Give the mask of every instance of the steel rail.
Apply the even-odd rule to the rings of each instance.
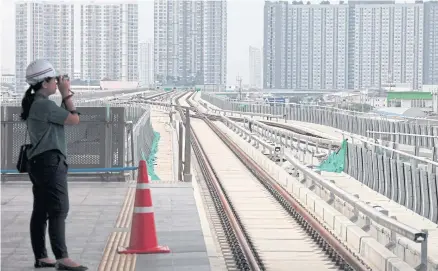
[[[195,155],[200,166],[205,179],[207,180],[207,186],[209,186],[210,194],[215,199],[214,202],[215,207],[218,213],[224,213],[225,215],[220,215],[221,222],[230,243],[234,243],[238,242],[238,247],[232,246],[233,253],[236,263],[240,270],[252,270],[257,271],[262,270],[260,267],[260,260],[257,259],[245,233],[241,226],[237,217],[226,195],[217,178],[211,163],[207,157],[199,142],[199,140],[194,132],[192,126],[191,128],[190,134],[192,138],[191,143]],[[186,93],[185,93],[175,99],[178,106],[179,104],[179,99],[183,97]],[[181,118],[185,119],[181,108],[178,108]]]
[[[203,118],[205,122],[233,152],[274,196],[287,211],[294,217],[303,222],[304,226],[312,236],[319,235],[323,240],[319,239],[320,244],[323,243],[324,250],[329,250],[329,254],[338,262],[344,261],[355,270],[369,270],[369,268],[358,256],[354,254],[343,244],[312,215],[297,201],[275,181],[275,179],[263,170],[254,160],[244,153],[242,149],[235,143],[231,140],[217,127],[207,118]],[[193,94],[188,97],[188,104],[192,106],[189,99]]]

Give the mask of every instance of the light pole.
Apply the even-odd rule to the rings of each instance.
[[[236,78],[236,80],[239,84],[239,88],[240,102],[242,99],[242,90],[241,85],[242,81],[242,77],[238,75]]]

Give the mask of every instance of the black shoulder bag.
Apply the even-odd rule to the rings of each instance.
[[[18,160],[16,167],[19,173],[25,173],[27,172],[27,168],[28,160],[27,151],[32,148],[32,144],[26,144],[28,133],[27,124],[26,124],[25,143],[20,148],[20,150]]]

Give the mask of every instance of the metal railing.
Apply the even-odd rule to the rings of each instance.
[[[410,134],[430,135],[434,137],[438,137],[438,120],[431,119],[393,118],[386,118],[369,116],[362,114],[352,114],[337,109],[311,105],[291,104],[275,104],[271,105],[267,104],[233,102],[227,101],[222,98],[209,93],[201,92],[202,99],[221,109],[235,111],[278,115],[283,116],[287,119],[292,120],[313,123],[328,126],[359,135],[367,136],[367,131],[375,131],[405,134],[397,137],[393,135],[391,141],[398,140],[397,143],[422,146],[427,147],[435,147],[438,141],[434,138],[410,136]]]
[[[159,90],[153,90],[146,88],[138,88],[134,89],[114,90],[99,90],[93,91],[95,90],[75,92],[75,101],[76,105],[85,106],[89,106],[89,104],[82,104],[82,102],[86,102],[89,100],[95,100],[104,99],[110,97],[118,97],[123,95],[127,95],[138,92],[152,93],[163,92]],[[20,106],[21,104],[22,96],[17,96],[13,98],[6,98],[2,97],[0,101],[3,106]],[[50,99],[54,100],[55,102],[60,103],[61,101],[61,97],[59,93],[52,95]]]
[[[438,198],[437,194],[438,182],[438,163],[434,160],[420,157],[373,142],[348,133],[344,132],[345,136],[362,143],[360,145],[353,142],[348,144],[344,170],[350,176],[390,199],[426,218],[436,223],[438,222]]]
[[[415,269],[420,270],[426,270],[428,263],[427,253],[428,251],[427,245],[428,241],[428,231],[416,229],[408,225],[402,223],[393,218],[386,215],[362,201],[358,198],[346,192],[329,181],[325,179],[319,174],[313,170],[308,168],[292,156],[284,152],[284,148],[279,151],[281,156],[285,159],[294,167],[295,171],[300,172],[300,176],[304,179],[329,191],[331,197],[338,198],[353,208],[355,216],[363,215],[368,218],[369,223],[373,222],[389,230],[391,234],[391,242],[397,242],[396,237],[398,235],[408,239],[416,243],[421,243],[420,258],[420,265]],[[244,127],[240,126],[229,118],[223,116],[222,121],[229,127],[237,132],[250,142],[255,142],[257,146],[260,145],[271,153],[278,152],[278,146],[282,146],[281,141],[277,141],[275,142],[280,145],[274,145],[269,144],[249,131]],[[256,125],[262,125],[260,122]]]
[[[89,107],[79,106],[78,110],[81,114],[81,123],[74,126],[66,126],[66,138],[69,168],[69,173],[76,174],[125,173],[132,170],[134,172],[139,161],[149,156],[154,135],[150,118],[150,105],[133,103],[129,105],[119,106],[109,101],[100,101],[97,106]],[[2,105],[1,110],[1,174],[17,175],[16,164],[20,146],[25,143],[26,125],[19,118],[21,107],[7,106]],[[144,94],[147,97],[162,95],[158,92]]]
[[[344,136],[353,139],[348,143],[345,163],[344,172],[363,184],[405,207],[434,222],[438,222],[438,197],[436,192],[438,187],[438,163],[434,160],[429,159],[417,156],[373,142],[351,134],[344,132]],[[302,135],[269,126],[248,117],[243,117],[246,122],[251,123],[254,131],[259,128],[261,129],[260,134],[266,138],[278,143],[284,147],[299,148],[299,152],[304,157],[308,151],[312,154],[311,161],[316,157],[319,149],[323,148],[328,149],[330,154],[334,147],[339,147],[339,142],[331,140]],[[299,145],[304,145],[301,149]],[[315,146],[310,149],[310,145]],[[296,147],[293,142],[296,142]]]

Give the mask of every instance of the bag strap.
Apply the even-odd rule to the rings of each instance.
[[[25,139],[24,144],[27,144],[28,130],[28,125],[26,120],[26,126]]]

